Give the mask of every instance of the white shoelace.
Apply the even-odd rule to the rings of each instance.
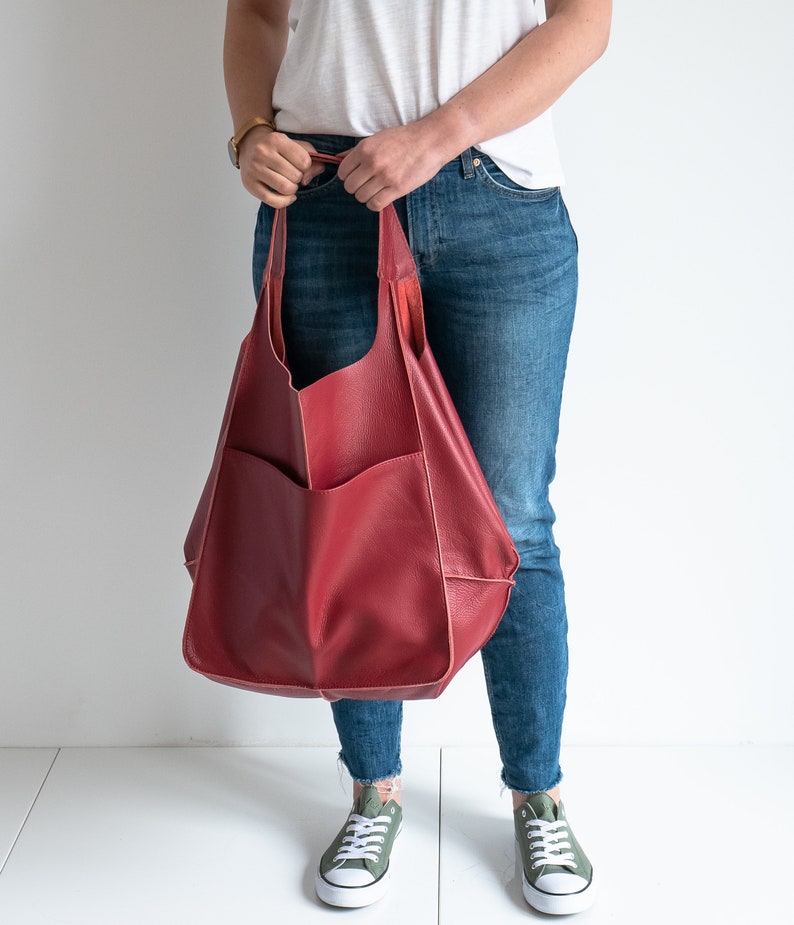
[[[377,861],[384,842],[384,835],[388,830],[388,825],[392,820],[390,816],[382,815],[372,818],[365,817],[351,812],[346,830],[349,834],[344,837],[342,845],[333,861],[343,860],[362,859]]]
[[[577,868],[568,838],[567,824],[564,819],[553,822],[537,819],[526,821],[525,826],[530,830],[527,835],[530,841],[531,850],[532,869],[548,864],[568,867],[573,869]]]

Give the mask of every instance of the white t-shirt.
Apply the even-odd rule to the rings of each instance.
[[[413,122],[427,115],[484,72],[539,23],[533,0],[293,0],[290,12],[291,39],[275,83],[273,101],[279,130],[365,137],[387,127]],[[530,123],[477,145],[515,182],[532,189],[559,186],[564,182],[550,115],[548,111]]]

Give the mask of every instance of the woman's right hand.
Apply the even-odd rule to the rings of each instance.
[[[308,142],[295,140],[266,126],[258,126],[245,136],[239,146],[239,162],[243,185],[254,197],[275,208],[282,208],[294,202],[299,185],[305,185],[324,170],[324,164],[310,160],[310,153],[316,153],[316,149]]]

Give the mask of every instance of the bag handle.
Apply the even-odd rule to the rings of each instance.
[[[426,337],[422,304],[415,263],[409,245],[393,204],[389,204],[379,214],[378,278],[389,286],[400,329],[410,338],[412,351],[420,358],[426,345]],[[276,210],[272,231],[270,251],[262,285],[270,284],[270,327],[273,346],[281,363],[286,363],[286,353],[281,322],[281,296],[285,266],[287,229],[286,224],[286,207]],[[343,160],[343,156],[311,152],[312,160],[337,165]]]

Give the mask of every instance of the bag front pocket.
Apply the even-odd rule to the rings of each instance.
[[[266,460],[227,446],[223,455],[205,539],[199,558],[186,638],[186,656],[194,668],[204,673],[235,678],[252,686],[304,687],[308,689],[385,688],[431,683],[447,673],[451,659],[445,589],[423,454],[409,454],[373,466],[336,488],[320,491],[303,488]]]

